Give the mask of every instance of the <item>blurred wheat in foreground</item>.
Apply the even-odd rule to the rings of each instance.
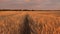
[[[32,19],[30,21],[31,33],[32,34],[60,34],[60,20],[59,22],[60,18],[54,17],[43,16],[39,16],[39,19],[38,17],[34,19],[33,18],[29,18]]]

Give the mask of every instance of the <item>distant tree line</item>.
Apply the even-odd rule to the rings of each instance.
[[[35,10],[31,9],[33,10],[25,9],[0,9],[0,11],[60,11],[60,10]]]
[[[36,10],[32,10],[24,9],[0,9],[0,11],[34,11]]]

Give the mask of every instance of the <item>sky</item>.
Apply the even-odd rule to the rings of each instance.
[[[0,0],[0,9],[27,9],[40,10],[60,10],[60,0]]]

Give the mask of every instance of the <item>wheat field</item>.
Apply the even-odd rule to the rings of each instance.
[[[60,34],[60,12],[58,11],[0,11],[0,34]]]

